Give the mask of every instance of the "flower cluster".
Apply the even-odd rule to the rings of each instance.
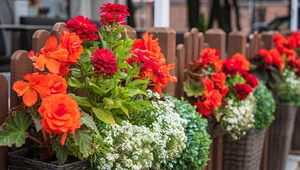
[[[107,3],[100,7],[101,12],[100,17],[100,23],[103,25],[111,25],[119,23],[122,25],[124,25],[127,23],[124,21],[127,16],[131,16],[130,15],[127,10],[128,10],[128,7],[120,4],[115,4]]]
[[[141,78],[146,78],[150,80],[151,81],[151,85],[153,90],[161,95],[162,93],[162,89],[166,87],[168,82],[175,82],[177,81],[176,77],[170,75],[170,70],[174,68],[175,64],[166,64],[166,61],[164,56],[161,51],[161,49],[159,46],[158,39],[153,40],[153,35],[147,32],[143,35],[143,39],[137,39],[134,43],[132,47],[132,52],[136,55],[126,60],[132,66],[135,62],[138,66],[142,65],[141,68],[141,72],[140,74]]]
[[[250,63],[243,54],[238,53],[229,58],[222,61],[217,50],[215,49],[205,49],[200,53],[201,57],[197,60],[195,60],[187,64],[186,69],[189,78],[184,85],[184,89],[189,97],[194,97],[198,100],[194,103],[199,113],[204,116],[209,116],[213,114],[221,123],[223,125],[227,125],[227,123],[223,124],[224,119],[219,119],[221,110],[225,108],[229,108],[228,103],[230,101],[240,103],[244,100],[248,101],[253,92],[258,85],[258,78],[249,72],[250,68]],[[235,110],[237,114],[231,114],[235,119],[238,112],[244,110]],[[230,128],[226,129],[230,133],[235,134],[238,132],[232,132]],[[239,118],[242,118],[247,115],[241,114]],[[252,109],[253,104],[248,106]],[[246,121],[250,126],[251,122]],[[238,133],[241,133],[242,129],[240,129]],[[225,112],[229,114],[229,111]],[[252,112],[248,114],[254,114]]]
[[[248,130],[254,126],[254,114],[255,100],[254,96],[252,94],[245,100],[238,101],[230,100],[229,99],[228,104],[224,107],[220,108],[220,113],[219,111],[221,126],[228,132],[230,132],[230,136],[234,139],[238,139],[244,135],[245,135],[247,130]]]
[[[104,145],[100,144],[96,145],[97,149],[95,154],[92,160],[98,169],[136,169],[155,168],[159,168],[161,164],[166,163],[174,158],[186,148],[185,143],[187,139],[184,132],[184,129],[187,123],[185,119],[180,118],[172,102],[167,99],[163,101],[159,100],[159,95],[148,90],[149,96],[153,98],[152,104],[154,108],[138,114],[133,119],[138,119],[146,115],[146,118],[142,118],[143,121],[136,122],[136,124],[123,121],[120,125],[116,124],[111,127],[102,128],[102,133],[104,134],[104,138],[102,141],[101,136],[96,136],[97,143],[104,143],[108,146],[108,150],[104,155],[101,151]]]

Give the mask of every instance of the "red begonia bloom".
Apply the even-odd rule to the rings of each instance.
[[[210,108],[205,106],[204,103],[205,102],[203,102],[199,100],[193,104],[196,106],[199,113],[200,114],[203,116],[208,116],[212,114],[212,112]]]
[[[257,77],[252,74],[251,74],[246,71],[241,71],[240,73],[242,77],[246,80],[246,83],[250,85],[252,88],[256,88],[258,85],[258,81]]]
[[[241,100],[242,100],[246,99],[248,95],[252,92],[251,88],[248,84],[244,83],[245,84],[235,84],[234,87],[234,92],[237,98]]]
[[[203,80],[202,78],[202,83],[206,89],[207,92],[209,92],[213,90],[214,88],[214,84],[212,80],[208,78],[204,78]]]

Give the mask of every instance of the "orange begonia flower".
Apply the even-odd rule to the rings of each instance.
[[[47,41],[45,47],[41,49],[40,54],[32,58],[35,67],[40,70],[43,71],[46,64],[47,69],[52,73],[59,74],[60,66],[61,66],[60,62],[66,61],[68,56],[68,49],[58,48],[58,44],[56,36],[52,35]]]
[[[61,61],[64,62],[66,64],[76,64],[77,60],[81,58],[80,57],[83,52],[83,48],[81,44],[82,42],[79,36],[75,33],[71,33],[64,31],[61,36],[60,39],[60,43],[59,48],[67,49],[69,53],[68,56],[65,61]]]
[[[241,70],[243,70],[248,71],[250,68],[250,63],[247,58],[243,55],[239,53],[236,53],[236,54],[232,56],[232,61],[236,63],[240,66]]]
[[[49,133],[59,134],[63,134],[61,140],[61,144],[64,146],[67,135],[67,133],[73,133],[78,129],[79,129],[81,125],[80,123],[80,119],[82,116],[79,111],[78,106],[78,104],[74,101],[70,95],[66,94],[56,94],[50,96],[44,100],[42,102],[40,107],[38,111],[42,117],[41,121],[40,122],[44,130]]]
[[[59,94],[57,93],[65,94],[67,89],[67,84],[66,80],[62,77],[58,75],[54,74],[49,74],[45,75],[37,73],[30,74],[28,73],[23,76],[26,81],[18,81],[14,83],[13,88],[16,92],[18,96],[23,96],[23,101],[25,105],[29,107],[33,105],[37,102],[38,98],[38,93],[42,99],[44,99],[49,96],[53,94]]]
[[[23,96],[23,101],[25,105],[29,107],[33,105],[37,102],[38,98],[38,93],[39,93],[41,97],[45,97],[47,94],[48,89],[47,88],[47,80],[45,76],[37,73],[32,73],[34,74],[26,74],[23,76],[26,81],[27,82],[22,81],[18,81],[14,83],[13,88],[14,92],[15,90],[18,96]]]

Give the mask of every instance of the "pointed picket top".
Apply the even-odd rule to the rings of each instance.
[[[199,33],[198,28],[192,28],[191,31],[193,44],[192,47],[193,47],[192,56],[193,59],[197,59],[198,58],[199,50],[199,40],[198,35]]]
[[[241,32],[230,32],[228,36],[228,58],[232,57],[235,53],[240,53],[244,55],[246,55],[246,46],[247,38],[245,33]]]
[[[63,31],[70,31],[66,28],[65,27],[66,24],[63,22],[58,22],[53,26],[52,31],[52,35],[56,35],[56,36],[58,40],[59,41],[60,41],[60,37]]]
[[[123,32],[120,34],[122,34],[122,38],[125,38],[126,33],[130,39],[135,39],[136,37],[136,30],[129,26],[130,25],[126,25],[123,27],[125,27]]]

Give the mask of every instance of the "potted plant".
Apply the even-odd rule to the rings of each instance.
[[[9,115],[5,122],[0,128],[0,145],[21,147],[25,142],[27,137],[36,143],[29,147],[9,154],[9,169],[27,168],[42,169],[141,169],[167,167],[171,166],[169,162],[183,152],[186,147],[187,138],[185,132],[187,120],[180,117],[179,113],[172,100],[161,97],[163,88],[165,88],[168,82],[175,82],[177,78],[170,75],[170,71],[175,65],[167,64],[158,43],[158,39],[153,40],[153,35],[145,33],[142,39],[132,40],[127,35],[121,39],[121,33],[124,29],[124,18],[128,16],[127,7],[119,4],[107,3],[100,7],[100,21],[102,25],[97,35],[97,28],[89,19],[79,15],[66,23],[66,28],[71,32],[62,32],[61,37],[51,36],[47,41],[45,47],[38,52],[31,51],[29,55],[35,69],[34,73],[28,73],[24,75],[24,80],[14,82],[13,88],[19,96],[23,96],[23,103],[10,111]],[[203,141],[210,142],[204,136]],[[204,154],[204,159],[208,156]]]
[[[247,157],[248,159],[242,160],[241,157],[247,155],[257,155],[256,149],[261,150],[263,142],[263,133],[258,133],[249,130],[254,128],[255,119],[254,118],[254,109],[256,106],[255,98],[253,93],[258,85],[258,81],[256,77],[248,72],[250,68],[250,63],[246,58],[246,57],[238,53],[234,55],[231,59],[221,60],[217,50],[208,48],[201,51],[199,59],[188,63],[186,71],[188,78],[185,82],[184,87],[187,96],[196,98],[195,104],[199,113],[203,116],[208,118],[210,125],[210,132],[213,136],[220,135],[224,135],[223,152],[223,169],[229,169],[233,166],[242,169],[254,169],[259,167],[260,160],[250,159],[254,157]],[[230,146],[237,145],[244,150],[237,151]],[[259,146],[249,149],[251,142],[255,142]],[[243,145],[246,143],[246,147],[241,147]]]
[[[287,48],[282,44],[286,44],[286,39],[278,34],[273,37],[273,40],[277,47],[269,50],[261,49],[259,53],[252,61],[254,65],[252,72],[262,79],[272,92],[274,97],[277,104],[275,112],[275,120],[271,126],[269,130],[268,149],[268,168],[276,170],[277,169],[284,169],[286,162],[290,146],[296,111],[296,106],[299,102],[299,84],[299,80],[296,75],[296,55],[295,51]]]

